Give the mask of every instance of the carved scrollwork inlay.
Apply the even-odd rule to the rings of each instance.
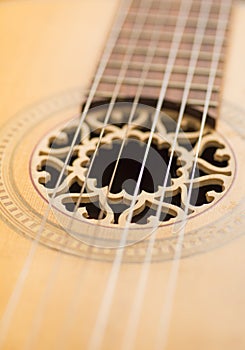
[[[98,107],[91,109],[82,125],[69,161],[64,164],[80,120],[75,118],[72,122],[60,126],[44,137],[38,145],[32,160],[32,176],[38,189],[48,199],[53,196],[55,190],[54,206],[69,216],[76,209],[76,218],[87,221],[103,224],[107,226],[124,226],[128,217],[136,183],[139,175],[143,158],[146,151],[155,112],[154,108],[140,104],[135,113],[132,124],[128,124],[128,120],[132,106],[132,103],[118,103],[112,111],[108,125],[104,128],[104,121],[108,106],[104,104]],[[160,224],[171,223],[182,218],[186,209],[190,217],[199,213],[218,201],[225,194],[231,183],[231,176],[234,170],[234,160],[231,150],[221,136],[207,126],[204,131],[193,180],[193,189],[188,208],[186,208],[188,190],[190,185],[199,135],[200,121],[189,115],[185,115],[182,121],[176,144],[174,144],[177,116],[177,112],[170,110],[163,110],[159,117],[153,137],[144,169],[141,183],[133,211],[132,225],[152,225],[158,206],[161,205]],[[166,175],[172,147],[174,147],[174,155],[172,159],[169,175],[166,180]],[[65,170],[58,187],[57,182],[61,172],[65,166]],[[87,179],[88,169],[93,159],[93,166]],[[162,205],[159,200],[164,189],[164,197]],[[117,160],[121,150],[120,161]],[[124,148],[120,148],[124,141]],[[96,157],[92,158],[96,150]]]

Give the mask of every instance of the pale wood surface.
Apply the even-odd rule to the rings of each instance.
[[[103,1],[32,1],[0,1],[0,40],[1,44],[0,67],[0,107],[1,125],[9,120],[16,112],[40,99],[77,86],[85,87],[89,82],[116,8],[116,2],[112,0]],[[245,238],[241,237],[220,248],[181,261],[177,288],[167,349],[209,350],[234,349],[241,350],[245,348],[245,329],[244,325],[245,303],[244,294],[245,288],[244,269],[245,259],[244,250]],[[32,347],[34,349],[56,349],[58,341],[77,282],[81,281],[82,286],[77,294],[79,301],[70,332],[65,339],[68,349],[86,349],[88,342],[110,269],[110,264],[79,259],[63,254],[57,279],[44,310],[45,320]],[[3,349],[24,349],[31,332],[33,319],[49,277],[50,269],[56,258],[57,252],[40,245],[36,255]],[[30,247],[31,241],[19,235],[1,220],[0,241],[0,314],[3,311]],[[227,100],[244,109],[245,80],[243,70],[245,59],[244,39],[245,27],[245,7],[241,4],[234,13],[230,55],[227,68],[227,74],[224,95]],[[137,340],[136,349],[151,349],[155,335],[155,326],[158,322],[162,297],[172,262],[152,265]],[[121,271],[103,349],[116,349],[120,347],[126,320],[136,287],[140,265],[125,264]]]

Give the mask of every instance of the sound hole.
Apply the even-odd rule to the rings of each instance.
[[[108,225],[119,225],[124,226],[128,215],[129,209],[133,211],[131,224],[147,225],[156,214],[158,205],[161,206],[159,222],[180,220],[188,205],[188,215],[199,213],[201,207],[205,208],[219,199],[226,189],[229,178],[232,173],[230,163],[232,156],[230,150],[221,138],[207,126],[203,134],[201,151],[193,174],[196,147],[199,135],[200,122],[188,115],[184,116],[170,165],[170,157],[178,115],[166,110],[160,116],[149,149],[148,143],[154,110],[152,107],[140,105],[135,113],[134,122],[129,127],[127,122],[132,107],[130,103],[116,106],[111,114],[110,123],[104,130],[103,136],[100,140],[100,135],[104,127],[103,123],[108,107],[103,104],[95,112],[90,111],[76,141],[72,154],[65,167],[65,171],[57,189],[56,184],[65,162],[79,120],[73,121],[71,126],[64,126],[49,135],[45,142],[47,149],[38,148],[40,160],[35,176],[41,189],[46,188],[48,199],[52,196],[54,188],[57,194],[54,201],[66,212],[71,213],[75,210],[80,216],[82,220],[99,221]],[[192,175],[194,175],[194,183],[190,203],[186,204],[186,194],[189,188]],[[99,141],[99,148],[94,158],[92,157]],[[131,202],[136,195],[135,205],[131,209]],[[136,185],[139,177],[141,178],[137,192]],[[143,168],[142,164],[147,151],[148,153]],[[164,195],[161,200],[162,191]]]

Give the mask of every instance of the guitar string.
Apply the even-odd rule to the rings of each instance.
[[[38,245],[50,212],[52,208],[55,196],[65,171],[67,165],[71,157],[74,146],[79,136],[79,132],[88,112],[94,96],[110,56],[121,30],[121,28],[127,15],[132,0],[125,0],[120,3],[120,7],[112,27],[112,29],[103,53],[89,93],[89,95],[82,113],[80,121],[71,143],[70,149],[67,155],[62,169],[56,183],[54,191],[50,199],[44,214],[38,231],[31,244],[31,246],[18,277],[2,316],[0,323],[0,348],[1,348],[6,338],[12,318],[20,298],[37,249],[38,249]]]
[[[132,209],[135,204],[137,194],[139,189],[139,185],[141,180],[148,152],[156,125],[161,109],[172,70],[177,56],[178,50],[191,6],[191,2],[182,1],[179,12],[171,46],[165,72],[163,77],[161,90],[159,96],[155,114],[154,115],[153,122],[144,158],[142,162],[141,168],[135,189],[134,194],[126,224],[120,241],[120,246],[123,247],[125,243],[129,227],[132,217]],[[95,324],[92,334],[88,349],[90,350],[99,349],[101,343],[102,343],[107,323],[114,293],[119,273],[123,255],[123,249],[118,249],[110,271],[108,280]]]
[[[124,59],[119,73],[108,109],[105,117],[103,126],[89,167],[86,176],[83,187],[82,188],[75,208],[73,214],[75,212],[79,205],[82,198],[82,195],[85,188],[87,179],[88,179],[94,162],[95,156],[99,148],[105,129],[108,124],[109,119],[114,105],[118,96],[123,80],[125,76],[133,54],[134,53],[134,49],[140,36],[141,32],[147,18],[147,10],[144,16],[144,20],[142,22],[142,15],[137,15],[132,32],[131,38],[128,47],[128,49],[125,53]],[[34,320],[33,320],[29,338],[28,339],[26,344],[25,349],[28,350],[32,348],[39,331],[44,315],[45,309],[51,290],[55,283],[55,277],[57,276],[61,261],[63,255],[57,254],[57,258],[56,258],[51,271],[49,277],[48,281],[40,301],[38,305],[38,309],[35,314]],[[151,1],[143,0],[141,4],[147,3],[150,10],[151,5]],[[69,223],[68,230],[71,229],[72,224],[74,217],[73,215]]]
[[[122,345],[122,349],[129,350],[133,348],[137,332],[137,328],[139,323],[140,313],[146,288],[150,267],[151,258],[156,236],[156,231],[160,221],[161,211],[167,184],[167,180],[169,176],[172,162],[182,121],[193,79],[202,43],[204,38],[212,3],[205,0],[201,2],[201,5],[191,54],[183,95],[179,112],[175,134],[171,150],[168,166],[164,177],[163,186],[156,214],[155,224],[153,227],[143,264],[140,272],[139,281],[130,313]]]
[[[199,136],[196,150],[194,163],[192,171],[188,193],[187,202],[185,209],[184,218],[179,231],[174,258],[167,286],[166,296],[163,304],[157,337],[155,350],[162,350],[166,348],[168,334],[170,323],[174,294],[176,289],[178,273],[180,261],[185,230],[187,220],[188,210],[190,203],[196,168],[199,153],[201,148],[201,144],[205,125],[208,113],[208,110],[216,75],[223,46],[232,3],[232,0],[221,1],[219,19],[213,51],[212,60],[210,71],[209,78],[201,124]]]
[[[151,64],[155,56],[155,51],[157,47],[160,37],[160,32],[153,29],[150,42],[148,48],[145,59],[145,62],[142,62],[143,67],[141,76],[139,78],[139,82],[133,103],[128,122],[126,131],[125,131],[120,150],[119,151],[117,160],[120,159],[121,154],[124,144],[124,140],[126,140],[128,127],[132,122],[133,117],[135,113],[139,99],[143,89],[145,80],[151,66]],[[57,338],[59,342],[57,348],[61,350],[66,348],[66,339],[68,339],[68,335],[71,329],[71,327],[74,322],[74,315],[76,314],[77,306],[77,297],[81,294],[81,290],[82,284],[80,279],[79,279],[76,286],[74,290],[73,296],[71,299],[71,304],[68,308],[68,314],[66,318],[65,316],[65,321],[59,336]],[[165,12],[168,10],[171,4],[169,1],[165,7]],[[109,188],[111,187],[113,180],[114,176],[112,174],[112,179],[110,182]],[[115,174],[116,164],[114,169],[113,174]],[[157,23],[155,23],[154,28],[157,27]],[[159,9],[161,9],[161,5]]]

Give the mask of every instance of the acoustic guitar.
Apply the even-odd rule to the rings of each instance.
[[[1,91],[0,172],[0,350],[97,349],[240,350],[245,348],[245,295],[244,181],[245,49],[244,44],[245,22],[245,3],[226,0],[125,0],[81,1],[1,0],[0,5],[0,87]]]

